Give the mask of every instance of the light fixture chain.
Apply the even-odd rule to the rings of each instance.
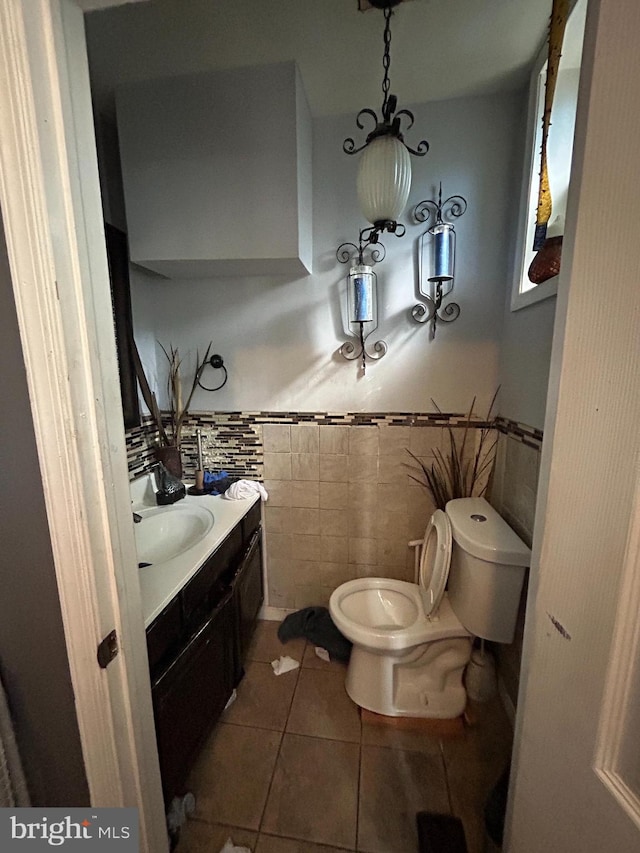
[[[384,75],[382,84],[383,100],[382,112],[385,116],[389,97],[390,82],[389,71],[391,58],[390,57],[391,32],[390,27],[390,18],[393,13],[391,7],[387,6],[384,10],[385,23],[384,36],[384,48],[383,61]]]

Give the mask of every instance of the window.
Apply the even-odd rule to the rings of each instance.
[[[532,248],[535,226],[541,154],[542,129],[548,49],[546,41],[534,65],[530,82],[527,136],[518,235],[516,246],[515,273],[510,310],[516,310],[556,294],[557,290],[557,276],[538,285],[529,280],[528,271],[535,254]],[[550,226],[558,216],[564,222],[570,175],[582,49],[587,0],[577,0],[567,23],[553,105],[548,142],[548,168],[553,207]]]

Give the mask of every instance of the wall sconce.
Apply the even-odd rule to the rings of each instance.
[[[366,349],[366,339],[378,326],[377,309],[377,277],[372,266],[384,259],[386,252],[385,247],[378,241],[376,232],[371,239],[370,229],[363,229],[359,235],[359,245],[347,242],[340,245],[336,252],[337,261],[344,264],[351,263],[347,279],[347,314],[349,326],[358,338],[359,348],[351,341],[345,341],[338,352],[347,360],[361,359],[362,374],[366,374],[366,358],[378,360],[384,356],[388,348],[384,341],[377,341],[373,346],[373,352]],[[364,263],[366,252],[368,263]]]
[[[357,181],[357,192],[363,214],[373,227],[367,230],[367,235],[376,238],[379,233],[386,231],[402,236],[406,227],[397,221],[407,203],[411,185],[411,163],[409,155],[424,156],[430,147],[423,139],[416,149],[409,147],[404,140],[400,127],[402,115],[408,119],[408,129],[414,124],[414,116],[409,110],[403,109],[396,112],[397,100],[395,95],[389,93],[390,44],[391,40],[390,21],[392,10],[402,0],[369,0],[371,5],[384,10],[385,21],[383,66],[384,74],[382,85],[383,101],[380,121],[374,110],[368,108],[360,110],[356,119],[357,128],[365,129],[360,117],[369,115],[376,125],[368,135],[363,146],[357,147],[353,138],[346,138],[343,143],[343,150],[350,155],[365,150],[360,160]]]
[[[419,241],[418,258],[418,285],[420,294],[428,304],[418,303],[411,308],[411,315],[416,322],[423,323],[431,321],[431,338],[435,337],[437,321],[452,322],[461,314],[459,304],[451,302],[442,307],[443,299],[453,291],[455,259],[456,235],[454,226],[450,220],[458,218],[464,214],[467,208],[467,202],[462,196],[454,195],[442,202],[442,188],[440,183],[438,200],[423,200],[414,208],[413,217],[417,223],[427,222],[433,213],[436,222],[422,234]],[[443,284],[448,284],[448,289],[443,293]]]

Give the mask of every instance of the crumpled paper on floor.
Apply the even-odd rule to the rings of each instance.
[[[281,656],[280,658],[271,662],[272,667],[275,675],[280,675],[296,669],[300,666],[299,662],[288,656]]]
[[[330,656],[328,651],[322,647],[316,646],[314,650],[317,657],[326,662],[330,662]]]
[[[235,846],[231,838],[228,838],[223,847],[220,851],[220,853],[252,853],[251,849],[246,847]]]

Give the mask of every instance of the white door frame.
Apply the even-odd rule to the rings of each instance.
[[[156,853],[166,852],[167,844],[130,507],[126,455],[91,106],[83,12],[74,0],[0,0],[0,197],[33,418],[83,755],[91,800],[94,806],[138,806],[141,826],[141,850]],[[98,642],[115,627],[121,652],[106,669],[100,669],[95,658]]]
[[[534,538],[511,785],[504,849],[513,853],[548,850],[572,853],[630,852],[640,849],[640,789],[637,756],[640,716],[637,711],[640,685],[640,639],[638,627],[640,600],[640,335],[639,241],[640,203],[637,150],[640,133],[640,76],[636,62],[640,12],[637,0],[589,0],[562,264],[560,275]]]

